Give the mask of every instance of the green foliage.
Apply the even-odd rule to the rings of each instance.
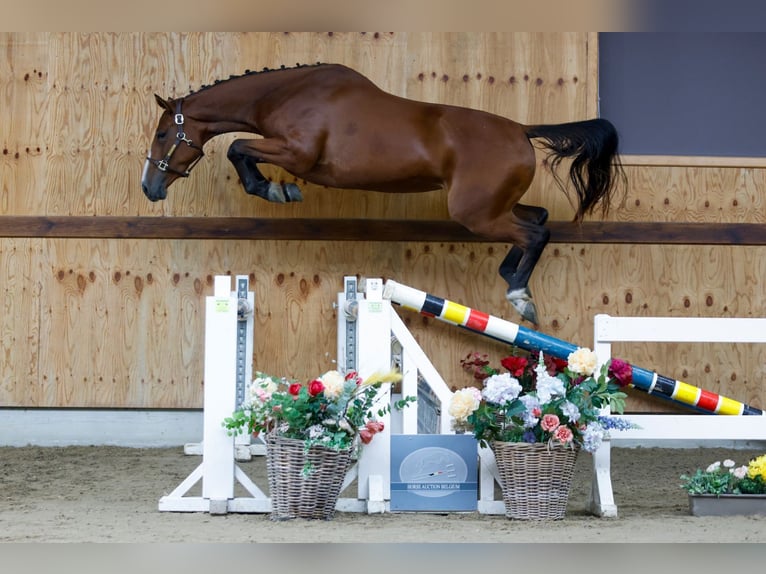
[[[329,371],[320,377],[302,384],[260,373],[252,383],[245,403],[229,417],[225,418],[222,423],[230,435],[259,432],[276,432],[285,437],[304,441],[307,448],[315,444],[337,450],[343,450],[356,445],[358,439],[364,444],[369,443],[374,434],[383,430],[383,424],[376,419],[390,412],[391,407],[401,409],[415,401],[415,397],[405,397],[392,404],[379,404],[379,391],[384,384],[394,382],[401,378],[398,373],[375,374],[362,381],[355,371],[344,375],[336,371]]]

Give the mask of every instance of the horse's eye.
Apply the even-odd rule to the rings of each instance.
[[[156,134],[157,139],[159,140],[163,140],[166,138],[167,134],[167,132],[165,131],[158,131]]]

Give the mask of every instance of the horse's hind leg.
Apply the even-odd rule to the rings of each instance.
[[[448,198],[451,217],[478,235],[494,241],[501,241],[514,244],[500,265],[499,273],[508,284],[506,298],[522,317],[531,323],[538,324],[537,312],[528,285],[530,277],[550,237],[550,231],[542,225],[547,219],[548,212],[542,208],[518,204],[510,211],[498,213],[492,213],[483,206],[492,204],[490,195],[485,195],[486,201],[479,202],[475,201],[476,193],[458,195],[453,187]],[[471,197],[470,202],[465,199]]]
[[[227,157],[234,166],[246,193],[257,196],[272,202],[284,203],[303,200],[302,195],[297,185],[293,183],[282,184],[270,181],[264,177],[258,168],[257,164],[262,162],[259,158],[253,155],[251,150],[243,145],[244,140],[235,140],[231,145],[227,153]]]
[[[513,207],[513,214],[520,219],[527,221],[535,225],[544,225],[548,218],[548,211],[542,207],[520,204],[520,203]],[[499,270],[499,274],[507,281],[516,271],[524,252],[520,247],[513,245],[510,251],[501,263]]]
[[[527,232],[527,243],[524,249],[514,245],[500,266],[499,272],[509,285],[506,295],[507,299],[523,318],[534,324],[539,324],[536,309],[528,284],[532,272],[550,238],[550,231],[541,225],[527,224],[523,226]],[[512,267],[515,262],[516,267]]]

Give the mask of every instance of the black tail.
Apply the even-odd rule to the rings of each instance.
[[[564,158],[573,158],[569,172],[569,176],[578,197],[578,204],[575,218],[578,222],[588,213],[592,212],[601,201],[602,214],[606,214],[620,179],[623,183],[625,178],[618,151],[618,136],[615,128],[607,119],[594,119],[584,121],[554,125],[527,126],[526,136],[531,139],[539,138],[543,140],[542,147],[547,150],[550,166],[557,183],[566,192],[567,188],[555,170]]]

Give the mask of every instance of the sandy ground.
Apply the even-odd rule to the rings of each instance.
[[[559,521],[536,522],[511,520],[498,515],[405,513],[367,514],[338,512],[332,521],[294,520],[274,523],[267,514],[224,514],[159,512],[158,499],[173,490],[201,461],[200,456],[184,456],[182,448],[140,449],[112,447],[0,448],[0,542],[303,542],[450,543],[517,542],[766,542],[766,517],[694,517],[689,514],[686,493],[679,486],[678,475],[727,457],[740,463],[762,452],[713,448],[683,449],[638,448],[613,449],[613,486],[620,517],[608,519],[591,516],[584,509],[591,478],[591,456],[581,452],[566,517]],[[266,490],[264,457],[256,457],[251,461],[238,464],[262,489]]]

